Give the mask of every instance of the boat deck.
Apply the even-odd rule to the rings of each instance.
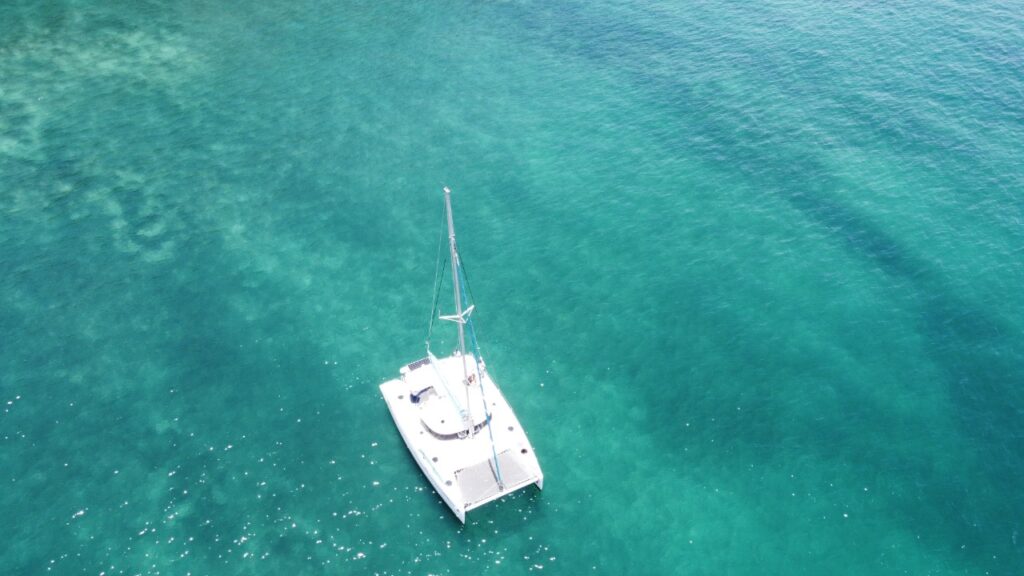
[[[486,371],[482,371],[482,387],[474,383],[467,399],[463,382],[463,357],[456,355],[433,362],[415,362],[403,368],[403,378],[386,382],[379,387],[394,420],[411,454],[439,494],[463,523],[466,512],[531,484],[542,487],[543,475],[532,447],[512,409]],[[467,410],[466,401],[476,405],[468,407],[470,418],[480,431],[472,435],[440,434],[430,426],[448,426],[451,415]],[[491,418],[489,431],[483,408],[485,400]],[[434,394],[420,394],[427,388],[434,388]],[[412,394],[418,394],[418,402],[413,402]]]

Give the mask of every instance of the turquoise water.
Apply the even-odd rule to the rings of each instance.
[[[1012,2],[484,2],[123,2],[6,0],[0,8],[0,570],[6,574],[684,574],[1024,574],[1024,129],[1024,12]],[[546,474],[545,492],[526,491],[473,513],[463,528],[437,500],[394,429],[376,386],[423,352],[444,183],[453,187],[461,246],[472,281],[483,353],[530,435]]]

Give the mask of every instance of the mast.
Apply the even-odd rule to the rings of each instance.
[[[465,320],[462,303],[459,273],[460,264],[456,244],[454,225],[451,204],[451,191],[446,185],[444,188],[449,240],[450,257],[453,281],[453,289],[456,313],[454,319],[458,327],[459,350],[463,369],[463,381],[466,387],[466,409],[464,419],[468,425],[470,437],[475,434],[470,406],[469,381],[469,375],[466,360],[465,333],[464,328]]]

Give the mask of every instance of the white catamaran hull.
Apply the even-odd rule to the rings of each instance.
[[[463,357],[457,353],[445,359],[427,358],[401,368],[401,378],[382,383],[380,389],[398,429],[411,454],[436,491],[462,523],[467,512],[532,484],[543,488],[543,475],[531,444],[509,404],[484,369],[479,372],[481,381],[466,387],[463,378],[465,362],[475,366],[473,355]]]

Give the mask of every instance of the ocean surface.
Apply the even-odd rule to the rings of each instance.
[[[1024,8],[1011,1],[541,1],[475,2],[5,0],[0,6],[0,573],[15,575],[598,574],[1021,575],[1024,559]],[[452,187],[461,251],[470,275],[483,354],[531,437],[547,482],[472,513],[464,527],[442,505],[404,447],[376,387],[424,353],[444,185]]]

